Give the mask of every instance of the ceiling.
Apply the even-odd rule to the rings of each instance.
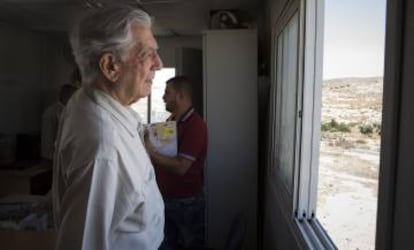
[[[124,2],[142,5],[154,18],[154,33],[158,36],[184,36],[199,35],[201,31],[209,28],[210,10],[231,9],[236,9],[249,14],[251,20],[256,15],[257,1],[241,0],[0,0],[0,21],[22,26],[32,30],[50,32],[66,32],[75,18],[79,17],[82,12],[95,8],[113,3],[117,3]]]

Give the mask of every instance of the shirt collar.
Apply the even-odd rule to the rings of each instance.
[[[191,107],[182,115],[181,116],[178,120],[179,123],[184,122],[194,113],[194,109],[195,108]]]
[[[109,95],[103,91],[91,86],[87,86],[85,89],[86,94],[92,98],[98,105],[102,107],[106,110],[118,120],[126,129],[131,135],[131,136],[135,136],[140,125],[140,116],[129,107],[125,107],[118,102]]]

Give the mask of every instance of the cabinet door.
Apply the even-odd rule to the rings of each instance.
[[[222,30],[218,31],[209,31],[204,34],[203,45],[205,117],[209,131],[209,145],[205,171],[207,200],[207,240],[210,247],[223,249],[232,223],[238,214],[243,214],[247,222],[246,238],[244,242],[246,249],[256,249],[256,219],[257,189],[257,125],[258,121],[257,114],[257,36],[255,31],[249,30]]]

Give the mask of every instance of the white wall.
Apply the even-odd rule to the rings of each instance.
[[[225,244],[233,221],[241,213],[246,221],[246,225],[243,249],[257,249],[257,111],[257,34],[255,30],[213,30],[205,32],[204,37],[203,55],[204,67],[204,112],[209,134],[208,138],[209,144],[205,166],[207,221],[207,234],[208,246],[214,249],[224,249]]]
[[[9,134],[24,133],[37,133],[40,128],[40,117],[45,107],[54,99],[53,95],[56,95],[57,86],[62,83],[62,78],[66,77],[66,73],[70,71],[70,63],[67,63],[61,50],[63,46],[59,44],[60,40],[47,34],[30,31],[22,27],[16,27],[0,22],[0,114],[2,118],[0,125],[0,132]]]

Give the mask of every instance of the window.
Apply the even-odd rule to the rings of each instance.
[[[385,0],[370,0],[354,2],[331,0],[325,0],[324,58],[323,67],[321,129],[319,157],[319,170],[316,206],[316,213],[318,220],[339,249],[375,249],[375,243],[379,165],[381,133],[381,122],[383,87],[384,40],[385,34]]]
[[[271,134],[270,165],[274,170],[277,181],[287,189],[282,192],[287,193],[292,206],[286,206],[293,219],[292,223],[296,225],[311,248],[368,249],[374,249],[376,210],[376,194],[379,159],[380,131],[381,127],[382,73],[385,21],[385,0],[350,1],[334,0],[293,0],[288,2],[274,29],[274,70],[272,78]],[[336,69],[342,72],[352,68],[358,69],[344,76],[348,79],[325,81],[333,73],[325,69],[334,66],[341,66]],[[348,62],[339,56],[333,60],[324,43],[334,46],[338,51],[352,60]],[[349,47],[361,37],[370,41],[363,47]],[[353,28],[346,27],[339,20],[343,14],[343,20],[354,24]],[[325,24],[327,29],[325,34],[337,38],[332,44],[324,34]],[[370,58],[362,57],[375,49],[375,55]],[[340,10],[336,14],[324,12],[333,10]],[[345,30],[349,32],[346,36],[340,33]],[[348,119],[350,115],[358,120]],[[323,55],[327,59],[323,65]],[[359,76],[371,77],[355,79]],[[335,114],[328,112],[335,109]],[[372,73],[373,66],[377,70]],[[357,91],[355,96],[350,95]]]
[[[146,97],[139,100],[139,101],[131,105],[131,108],[137,112],[140,116],[142,120],[143,123],[148,123],[149,116],[148,115],[148,103],[149,97]]]
[[[299,17],[297,11],[289,20],[286,26],[276,38],[277,53],[276,74],[277,78],[276,85],[276,102],[275,137],[275,154],[274,167],[278,169],[283,183],[288,192],[292,194],[293,182],[293,174],[295,155],[295,141],[297,118],[297,110],[296,101],[297,103],[298,83],[297,75],[298,67],[297,63],[298,53],[298,43]]]
[[[166,81],[171,78],[175,76],[175,68],[164,68],[161,70],[156,72],[155,78],[153,80],[153,84],[151,94],[150,96],[140,100],[136,103],[131,106],[135,111],[139,113],[144,123],[148,123],[161,122],[166,120],[170,114],[169,112],[165,110],[165,106],[164,102],[162,98],[164,93]]]

